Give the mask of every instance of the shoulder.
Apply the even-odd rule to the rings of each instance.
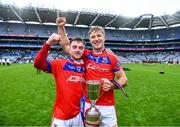
[[[56,66],[61,65],[62,65],[68,61],[67,59],[55,59],[50,62],[54,65],[58,65]]]
[[[106,50],[104,55],[108,56],[112,63],[117,64],[119,65],[120,63],[120,59],[116,54],[107,52]]]
[[[93,50],[85,49],[84,52],[87,53],[91,53],[92,51]]]
[[[84,51],[83,57],[87,56],[88,54],[92,53],[92,50],[86,49]]]
[[[110,53],[105,50],[104,53],[104,55],[109,57],[111,59],[117,60],[118,58],[118,56],[113,53]]]

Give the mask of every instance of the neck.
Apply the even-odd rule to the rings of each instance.
[[[71,57],[70,59],[76,63],[82,63],[82,60],[80,59],[75,59]]]
[[[93,49],[93,53],[98,54],[102,53],[104,51],[104,47],[100,49]]]

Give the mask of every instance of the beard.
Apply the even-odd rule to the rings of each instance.
[[[80,60],[82,57],[82,55],[77,57],[76,55],[71,55],[71,57],[75,60]]]

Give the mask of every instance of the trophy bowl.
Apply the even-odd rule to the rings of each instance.
[[[91,107],[86,110],[85,115],[85,125],[88,126],[99,126],[101,122],[101,114],[99,110],[95,107],[95,103],[98,99],[100,95],[100,81],[98,80],[89,80],[87,81],[88,89],[88,96],[91,102]]]
[[[100,94],[100,81],[98,80],[89,80],[87,81],[88,87],[88,96],[91,101],[95,101],[99,98]]]

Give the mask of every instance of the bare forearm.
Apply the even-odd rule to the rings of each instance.
[[[58,33],[61,37],[61,41],[59,43],[65,52],[69,53],[69,48],[70,42],[68,37],[66,33],[66,31],[64,27],[65,26],[58,26]]]
[[[127,77],[124,71],[125,70],[122,70],[118,71],[116,74],[115,72],[116,79],[117,77],[117,82],[123,86],[123,87],[127,85],[128,81]]]
[[[119,79],[116,81],[124,87],[126,86],[128,82],[127,77],[123,77]]]

